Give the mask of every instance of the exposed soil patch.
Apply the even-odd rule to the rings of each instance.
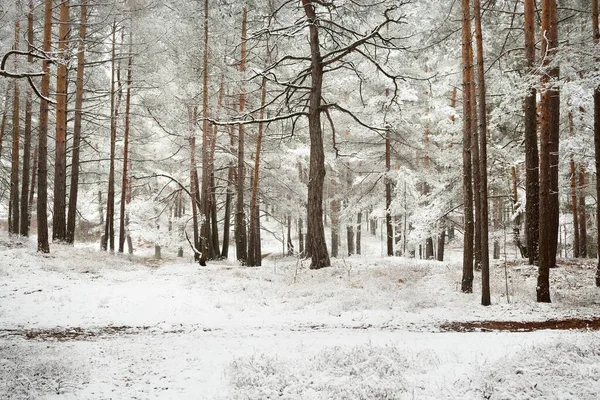
[[[143,333],[153,333],[156,329],[156,333],[163,334],[182,333],[184,329],[159,330],[155,327],[147,326],[107,326],[103,327],[88,328],[72,327],[60,327],[44,329],[0,329],[0,337],[13,336],[20,336],[29,340],[54,341],[91,340],[118,335],[131,335]],[[210,331],[210,328],[199,328],[205,331]]]
[[[600,318],[585,319],[577,318],[555,319],[544,321],[484,321],[462,322],[450,322],[440,325],[441,331],[454,332],[489,332],[496,331],[519,332],[528,332],[547,329],[548,330],[600,330]]]

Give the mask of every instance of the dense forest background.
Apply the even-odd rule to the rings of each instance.
[[[200,264],[222,257],[235,258],[248,265],[261,265],[261,234],[277,237],[284,252],[310,257],[312,269],[329,266],[329,257],[361,253],[361,235],[385,232],[387,254],[442,259],[447,241],[464,246],[463,292],[472,290],[473,268],[489,269],[488,253],[498,259],[506,232],[528,262],[540,265],[539,301],[549,301],[547,271],[559,257],[597,257],[598,219],[595,140],[600,110],[597,0],[585,0],[391,1],[231,1],[141,0],[106,2],[13,0],[0,7],[0,119],[0,223],[14,235],[38,235],[38,250],[48,253],[51,242],[100,241],[103,249],[121,252],[148,244],[186,248],[189,240]]]

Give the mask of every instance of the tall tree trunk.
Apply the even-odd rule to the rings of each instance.
[[[542,0],[542,51],[543,67],[547,69],[541,73],[541,84],[542,88],[541,101],[542,111],[540,141],[540,167],[539,230],[540,234],[539,247],[539,257],[538,280],[536,292],[538,302],[550,302],[549,269],[554,266],[556,254],[557,236],[555,229],[555,207],[558,193],[553,194],[553,176],[557,167],[552,165],[554,159],[551,155],[558,143],[558,138],[554,136],[559,120],[559,93],[557,89],[550,87],[552,78],[558,77],[558,69],[549,67],[554,55],[554,50],[557,46],[557,29],[556,0]]]
[[[76,88],[75,109],[73,135],[73,145],[70,184],[70,188],[66,234],[66,241],[71,244],[74,243],[78,194],[81,136],[83,109],[84,72],[85,66],[85,44],[87,29],[87,0],[82,0],[80,13],[81,12],[79,31],[77,59]]]
[[[260,122],[258,126],[258,132],[256,142],[256,147],[251,198],[251,203],[250,207],[251,213],[250,226],[249,231],[250,235],[249,239],[248,262],[249,266],[261,266],[261,244],[258,235],[260,231],[260,224],[258,209],[259,172],[260,166],[260,157],[263,134],[263,123]],[[266,102],[266,90],[267,80],[263,76],[261,88],[261,107],[259,115],[260,120],[264,119],[264,109]]]
[[[70,0],[62,0],[60,7],[60,16],[58,38],[58,57],[59,61],[57,69],[56,92],[56,121],[55,154],[54,192],[53,215],[53,241],[61,242],[66,241],[66,160],[67,112],[68,76],[67,59],[67,49],[69,44],[70,20],[69,16],[70,4]]]
[[[215,178],[214,163],[214,158],[218,133],[218,126],[214,124],[211,137],[209,157],[209,163],[211,172],[210,177],[210,183],[209,187],[210,199],[211,231],[210,237],[212,241],[210,249],[212,258],[220,258],[218,224]],[[220,115],[224,97],[224,77],[222,74],[220,85],[218,102],[217,115]]]
[[[593,97],[594,101],[594,135],[595,157],[595,163],[596,171],[600,171],[600,85],[594,88],[594,93]],[[598,0],[592,0],[592,20],[594,44],[598,45],[600,38]],[[596,225],[599,231],[597,237],[597,245],[598,261],[595,282],[597,287],[600,287],[600,201],[596,201]],[[596,198],[600,200],[600,179],[596,179]]]
[[[133,45],[131,32],[130,34],[129,41],[129,52],[126,83],[125,118],[123,152],[123,159],[121,193],[119,223],[119,241],[118,252],[123,254],[127,231],[126,205],[128,202],[128,189],[129,173],[128,169],[130,160],[129,159],[130,113],[132,74],[132,64],[133,60],[132,47]]]
[[[114,19],[112,29],[111,71],[110,104],[111,109],[110,128],[110,156],[106,211],[105,228],[102,244],[102,250],[108,250],[109,246],[111,251],[114,251],[114,206],[115,166],[116,137],[118,110],[118,106],[116,103],[116,73],[116,21]]]
[[[336,195],[336,182],[333,177],[330,181],[330,193],[331,201],[330,205],[331,221],[331,257],[338,257],[339,245],[339,219],[340,205]]]
[[[309,117],[310,155],[309,159],[310,167],[309,171],[307,213],[308,235],[309,241],[307,245],[311,258],[310,269],[317,269],[331,266],[330,260],[325,239],[323,220],[323,190],[325,175],[325,161],[321,123],[321,96],[323,80],[323,64],[321,55],[318,28],[318,21],[312,0],[302,0],[303,7],[309,24],[309,37],[311,52],[311,89],[309,97]]]
[[[197,108],[195,105],[188,110],[191,131],[189,139],[190,149],[190,190],[192,209],[193,240],[194,252],[194,259],[196,262],[200,262],[199,245],[199,235],[198,212],[198,202],[199,192],[197,175],[196,154],[196,139],[197,117]]]
[[[526,220],[527,248],[529,264],[534,265],[538,264],[539,222],[539,160],[537,138],[537,116],[536,93],[535,87],[530,87],[527,91],[524,107],[525,119],[525,130],[524,134],[526,178]],[[533,73],[535,66],[535,18],[536,0],[525,0],[524,10],[525,24],[525,56],[528,73]]]
[[[291,234],[292,230],[291,226],[292,224],[292,220],[291,215],[288,214],[286,220],[287,218],[287,254],[291,256],[292,255],[294,254],[294,246],[292,240]]]
[[[38,196],[36,212],[37,216],[38,251],[44,253],[50,253],[48,238],[47,211],[47,154],[48,122],[49,104],[48,100],[50,84],[50,60],[44,59],[42,62],[42,70],[44,73],[41,82],[40,116],[39,121],[38,144]],[[51,50],[52,26],[52,16],[53,0],[45,0],[43,49],[46,54],[50,54]]]
[[[10,186],[9,217],[9,232],[18,236],[20,227],[19,220],[20,215],[19,210],[19,165],[20,135],[20,97],[19,82],[15,78],[14,83],[13,100],[12,129],[12,146],[11,163]],[[19,50],[20,30],[20,24],[21,4],[20,0],[16,0],[16,7],[17,13],[14,25],[14,43],[13,50]]]
[[[385,158],[386,166],[385,189],[386,213],[386,232],[387,256],[393,256],[394,252],[394,237],[391,211],[392,193],[392,184],[390,176],[391,162],[391,154],[390,133],[387,129],[385,140]]]
[[[29,85],[26,92],[25,115],[25,125],[23,149],[23,156],[22,179],[20,206],[20,234],[24,236],[28,236],[31,216],[31,208],[28,195],[30,182],[31,150],[32,122],[32,90]],[[33,0],[29,0],[27,19],[28,23],[27,29],[28,51],[33,51],[34,30],[33,23],[33,11],[34,7]],[[29,67],[33,62],[33,56],[29,53],[28,60]],[[31,73],[31,66],[29,70]]]
[[[236,243],[236,255],[237,259],[242,265],[246,265],[248,256],[247,253],[247,235],[246,220],[244,208],[244,193],[245,175],[244,152],[244,143],[245,139],[244,124],[239,124],[238,146],[237,177],[237,191],[235,235]],[[247,9],[244,7],[242,21],[242,39],[241,52],[240,70],[243,76],[246,68],[246,40],[247,18]],[[245,110],[245,89],[242,83],[240,95],[240,102],[239,106],[240,114],[243,114]]]
[[[487,114],[486,91],[483,52],[480,0],[474,0],[475,25],[475,34],[477,45],[477,50],[479,109],[479,147],[480,145],[478,172],[480,179],[479,192],[480,190],[480,211],[478,216],[480,228],[478,239],[480,243],[482,279],[482,305],[486,306],[491,304],[490,293],[489,270],[489,250],[488,227],[488,200],[487,177]]]
[[[477,84],[475,78],[475,63],[472,43],[471,48],[471,58],[473,61],[471,91],[471,111],[472,115],[471,126],[471,142],[472,168],[474,211],[473,209],[474,221],[474,266],[477,271],[481,270],[481,243],[480,239],[481,233],[481,219],[480,215],[481,209],[481,195],[480,191],[481,183],[479,171],[480,157],[479,139],[478,134],[477,95]]]
[[[223,228],[223,241],[221,255],[222,258],[228,258],[228,251],[229,247],[231,212],[231,206],[233,195],[233,189],[232,191],[234,176],[234,166],[231,162],[228,168],[228,174],[226,194]],[[233,155],[234,143],[234,127],[231,125],[229,134],[230,140],[230,146],[231,152]]]
[[[350,256],[354,254],[355,254],[354,241],[354,232],[353,219],[351,215],[350,214],[350,219],[346,227],[347,249],[347,255]]]
[[[440,261],[444,261],[445,244],[446,234],[446,229],[444,225],[438,237],[437,246],[437,260]]]
[[[211,212],[210,210],[211,218],[211,226],[212,230],[211,234],[212,244],[212,253],[214,258],[220,258],[219,244],[218,221],[217,209],[216,194],[214,171],[213,171],[210,178],[210,182]],[[213,137],[216,138],[216,133]],[[216,131],[216,125],[215,128]]]
[[[38,160],[38,146],[37,143],[34,147],[32,160],[31,177],[31,183],[28,196],[29,196],[28,205],[29,203],[29,213],[31,214],[32,210],[32,206],[34,201],[35,188],[37,184],[37,180]]]
[[[202,218],[200,234],[201,257],[200,264],[205,265],[208,258],[215,255],[209,250],[212,246],[210,239],[211,230],[210,205],[210,186],[211,166],[209,162],[209,158],[210,139],[211,135],[208,118],[208,37],[209,33],[208,4],[208,0],[204,0],[204,27],[203,50],[203,80],[202,127],[202,177],[201,198]]]
[[[6,88],[4,98],[5,99],[3,111],[2,116],[2,118],[0,122],[0,157],[1,157],[3,145],[3,142],[5,134],[6,124],[10,98],[10,85],[6,85]]]
[[[359,212],[357,215],[356,236],[356,254],[360,255],[362,250],[361,247],[361,234],[362,228],[361,230],[362,216],[362,212]]]
[[[473,80],[473,59],[472,54],[470,4],[470,0],[462,0],[462,58],[463,70],[462,74],[463,98],[463,191],[464,213],[464,233],[463,256],[463,269],[461,289],[463,293],[472,293],[473,289],[473,250],[474,230],[473,211],[472,164],[471,150],[472,116],[472,101],[471,97]]]
[[[577,191],[577,173],[575,163],[572,155],[570,161],[570,175],[571,197],[572,212],[573,222],[573,258],[579,258],[580,243],[579,230],[579,223]]]
[[[582,164],[579,167],[579,208],[578,206],[579,214],[579,226],[580,232],[579,236],[580,242],[580,249],[579,251],[580,257],[587,258],[587,227],[586,204],[585,192],[586,180],[586,175],[585,168]]]

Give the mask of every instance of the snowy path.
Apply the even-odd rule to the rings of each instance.
[[[561,336],[565,341],[564,332],[541,331],[528,333],[447,333],[337,329],[315,330],[281,330],[233,329],[209,331],[189,331],[177,333],[140,332],[136,334],[111,335],[90,340],[60,341],[40,341],[6,336],[0,340],[0,348],[18,350],[24,358],[35,357],[39,365],[55,360],[68,360],[64,376],[55,379],[68,389],[54,398],[74,399],[229,399],[227,369],[235,359],[265,355],[293,363],[308,358],[324,349],[336,346],[348,348],[365,345],[377,347],[390,345],[409,354],[411,359],[431,364],[431,368],[424,375],[421,368],[415,368],[415,373],[405,378],[414,386],[410,398],[453,398],[456,393],[456,382],[478,375],[479,371],[505,357],[513,355],[523,349],[544,344]],[[575,332],[567,334],[577,338],[595,334],[591,332]]]

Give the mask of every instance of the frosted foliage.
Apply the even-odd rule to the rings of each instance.
[[[481,379],[481,387],[473,392],[490,400],[527,399],[595,399],[600,391],[600,341],[597,336],[596,339],[588,342],[551,342],[520,350],[514,356],[501,359],[494,365],[487,367],[485,373]]]
[[[28,346],[20,346],[16,348],[12,346],[0,346],[0,393],[9,394],[10,400],[23,400],[47,398],[63,398],[77,391],[87,380],[86,373],[79,361],[73,357],[67,359],[63,357],[51,354],[47,351],[34,351]]]
[[[236,360],[230,365],[228,373],[235,389],[233,399],[255,399],[259,398],[302,399],[401,399],[407,390],[404,374],[408,369],[429,367],[421,362],[415,363],[416,359],[409,357],[394,346],[381,347],[365,345],[351,348],[334,347],[320,352],[314,356],[300,360],[289,360],[269,356],[264,354]]]

